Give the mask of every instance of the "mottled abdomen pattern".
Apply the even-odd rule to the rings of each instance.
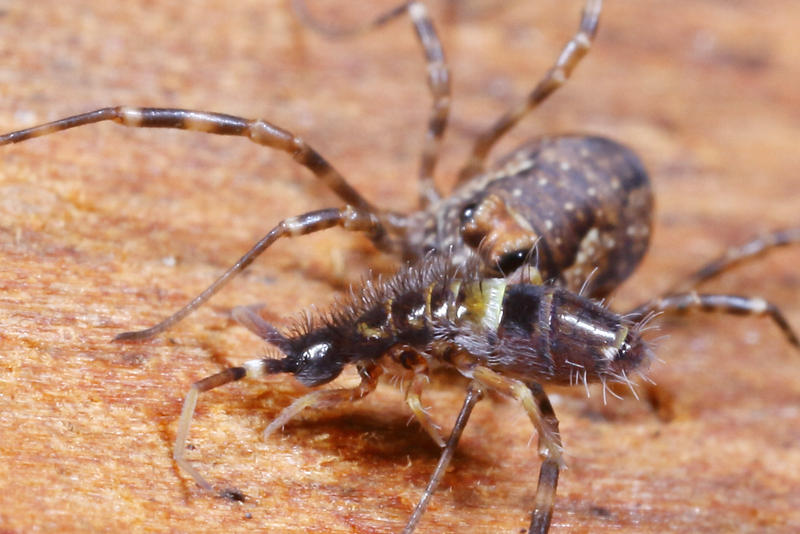
[[[601,137],[579,136],[560,136],[536,139],[522,146],[500,161],[493,170],[464,182],[445,202],[447,207],[433,211],[438,214],[436,222],[429,221],[427,243],[451,247],[458,262],[478,255],[483,265],[499,274],[508,274],[530,258],[536,259],[543,278],[577,291],[596,268],[587,294],[597,297],[605,296],[627,278],[641,260],[648,246],[652,221],[653,196],[647,174],[641,162],[631,150],[613,141]],[[536,254],[529,253],[535,246]]]

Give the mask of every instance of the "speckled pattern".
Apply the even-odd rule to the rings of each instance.
[[[194,296],[281,219],[340,203],[289,157],[240,140],[196,133],[124,129],[106,123],[5,147],[0,172],[0,240],[3,264],[0,323],[0,529],[8,532],[171,531],[390,533],[401,529],[433,469],[439,452],[424,431],[408,422],[402,395],[381,384],[363,403],[305,416],[268,440],[259,439],[268,422],[306,390],[288,379],[220,388],[205,398],[193,426],[189,459],[204,462],[209,478],[242,489],[251,499],[235,504],[208,496],[177,468],[170,455],[186,386],[201,378],[273,350],[229,320],[230,308],[263,302],[267,319],[276,322],[312,305],[322,306],[370,270],[394,272],[397,260],[378,254],[368,240],[334,231],[278,243],[256,265],[170,334],[136,346],[109,343],[121,331],[150,326]],[[371,204],[405,213],[415,210],[422,138],[431,108],[418,41],[403,20],[351,40],[328,41],[299,26],[284,1],[109,2],[40,0],[2,4],[0,52],[4,60],[0,122],[7,131],[110,105],[157,106],[212,110],[282,125],[315,146]],[[568,84],[495,148],[493,158],[544,134],[587,132],[621,141],[640,155],[650,174],[657,200],[650,252],[610,304],[621,311],[662,292],[726,248],[773,229],[796,225],[800,64],[796,61],[798,2],[607,1],[596,41]],[[800,413],[797,357],[770,321],[697,316],[663,321],[651,376],[662,419],[644,401],[586,398],[583,388],[547,390],[561,421],[569,469],[559,482],[552,532],[796,532],[800,526]],[[435,178],[442,191],[450,191],[474,138],[536,82],[573,33],[581,2],[467,0],[430,4],[453,77],[452,112]],[[526,414],[515,404],[492,398],[478,405],[419,532],[514,532],[527,522],[535,490],[531,476],[539,467]],[[780,305],[792,325],[800,324],[797,250],[786,250],[717,279],[708,290],[764,296]],[[441,425],[449,426],[464,395],[464,386],[445,374],[426,393],[426,406]],[[313,1],[320,18],[352,24],[395,4],[367,4]]]

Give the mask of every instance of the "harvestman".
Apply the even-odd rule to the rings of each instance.
[[[166,331],[210,298],[279,238],[308,234],[336,226],[365,233],[378,248],[413,262],[390,284],[373,286],[373,294],[405,305],[403,287],[411,294],[432,291],[446,281],[461,284],[467,293],[451,292],[441,298],[451,312],[465,305],[462,297],[493,304],[510,318],[513,314],[503,301],[474,289],[475,285],[544,296],[556,294],[600,315],[606,314],[638,333],[643,323],[625,319],[692,309],[764,315],[773,319],[794,346],[798,340],[777,308],[761,299],[726,295],[697,294],[692,288],[740,261],[755,257],[770,248],[800,241],[800,229],[789,229],[756,239],[704,267],[677,290],[640,306],[625,316],[617,316],[587,299],[605,297],[629,276],[647,250],[652,222],[652,194],[645,169],[631,150],[605,138],[578,135],[541,137],[528,142],[487,169],[486,159],[498,140],[563,84],[589,49],[597,29],[602,0],[586,0],[578,31],[531,93],[479,137],[452,193],[443,198],[434,185],[434,173],[448,120],[451,94],[449,72],[439,40],[422,2],[408,1],[363,27],[340,31],[317,24],[299,3],[301,16],[313,27],[328,34],[349,34],[377,27],[407,12],[427,59],[428,81],[433,101],[419,169],[420,210],[406,215],[380,210],[365,199],[321,155],[295,134],[268,122],[210,112],[168,108],[108,107],[0,136],[0,144],[13,143],[92,123],[110,120],[129,127],[171,128],[245,137],[259,144],[285,152],[315,175],[344,202],[344,207],[312,211],[280,222],[207,289],[176,313],[150,329],[119,334],[117,341],[141,341]],[[475,403],[485,389],[498,389],[523,403],[539,433],[541,468],[530,532],[548,531],[561,461],[558,422],[540,383],[565,380],[558,371],[529,377],[527,383],[483,366],[470,385],[460,415],[446,444],[420,402],[421,385],[431,354],[409,344],[387,350],[391,360],[414,371],[405,399],[419,422],[444,449],[439,464],[405,531],[411,533],[442,476]],[[272,360],[257,360],[197,382],[185,402],[174,450],[175,459],[203,488],[214,489],[184,458],[184,446],[198,393],[240,378],[289,371],[304,381],[297,369],[282,368]],[[363,383],[354,390],[315,391],[292,404],[266,429],[271,432],[306,407],[327,405],[363,397],[374,388],[377,366],[360,367]],[[291,356],[290,341],[249,308],[238,308],[233,315],[250,329]],[[345,317],[359,329],[375,301],[365,301]],[[338,373],[331,369],[306,377],[305,383],[316,385],[332,380]],[[485,311],[473,313],[473,319],[491,317],[493,328],[503,327],[502,318]],[[395,324],[387,315],[385,324],[358,330],[376,335]],[[442,319],[429,307],[422,316],[429,322]],[[577,371],[568,373],[570,383],[582,379]],[[468,266],[468,271],[452,271],[454,265]],[[613,343],[625,343],[625,335]],[[624,374],[612,378],[628,380]]]

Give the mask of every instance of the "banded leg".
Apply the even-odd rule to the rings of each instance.
[[[451,461],[458,443],[474,407],[481,398],[483,393],[479,385],[473,381],[469,386],[461,409],[435,469],[427,485],[421,498],[401,534],[412,534],[426,509],[434,492],[440,483]]]
[[[800,341],[788,322],[778,308],[773,304],[760,298],[720,294],[702,294],[691,292],[668,295],[641,305],[629,314],[643,317],[654,312],[683,313],[693,310],[741,315],[767,316],[780,328],[790,343],[800,350]]]
[[[753,239],[743,245],[731,247],[721,256],[710,262],[692,274],[679,285],[673,288],[669,293],[683,292],[687,291],[731,268],[744,262],[752,260],[768,252],[774,248],[796,244],[800,243],[800,226],[776,231]]]
[[[199,486],[211,493],[216,493],[213,487],[189,462],[185,457],[185,452],[191,423],[198,399],[199,394],[246,377],[255,378],[283,371],[280,367],[280,360],[261,359],[247,361],[241,366],[229,368],[219,373],[212,375],[194,383],[185,398],[178,424],[173,451],[173,457],[178,466],[192,477]],[[239,500],[243,498],[238,492],[224,491],[218,494],[224,497],[232,497]]]
[[[419,173],[420,205],[423,209],[442,198],[434,183],[434,172],[441,149],[441,142],[448,123],[451,100],[451,85],[449,71],[440,41],[424,5],[420,2],[410,2],[408,11],[414,25],[416,33],[423,48],[427,61],[428,83],[433,99],[421,159]]]
[[[259,241],[232,266],[207,288],[174,314],[152,327],[139,331],[125,332],[115,336],[114,341],[137,341],[150,338],[165,331],[184,318],[209,299],[237,274],[242,271],[277,240],[283,237],[291,237],[309,234],[336,226],[352,231],[360,231],[368,233],[377,242],[384,234],[384,229],[377,216],[370,212],[347,206],[340,209],[332,208],[311,212],[287,219],[281,222]]]
[[[309,170],[347,204],[364,211],[379,212],[348,184],[342,175],[311,147],[293,133],[260,119],[252,120],[220,113],[170,108],[142,108],[119,106],[100,109],[29,128],[0,135],[0,145],[11,144],[81,126],[106,121],[112,121],[129,127],[146,128],[165,128],[189,130],[220,135],[228,135],[245,137],[256,143],[288,153],[296,161]]]
[[[560,468],[564,466],[555,458],[543,458],[540,469],[531,521],[528,534],[544,534],[548,532],[552,516]],[[528,386],[535,400],[544,424],[558,440],[557,446],[561,448],[559,428],[559,423],[551,404],[540,384],[531,382]]]
[[[522,118],[533,110],[566,82],[581,59],[588,53],[597,30],[603,0],[587,0],[583,9],[579,29],[562,51],[555,63],[531,92],[526,99],[518,104],[501,117],[493,126],[479,136],[473,147],[471,155],[459,175],[459,184],[484,171],[486,157],[497,141],[519,122]]]
[[[451,86],[449,70],[444,55],[440,40],[424,4],[419,1],[408,1],[397,6],[366,23],[350,27],[336,27],[321,23],[311,16],[303,0],[294,0],[293,5],[298,17],[307,25],[319,33],[336,38],[355,35],[381,26],[407,12],[410,18],[426,59],[428,84],[433,100],[419,168],[419,184],[420,204],[423,208],[439,200],[441,196],[435,187],[434,174],[441,147],[441,142],[448,122],[451,98]]]
[[[179,420],[173,452],[173,457],[178,465],[194,479],[198,485],[209,492],[216,493],[213,487],[185,458],[185,452],[190,426],[196,406],[199,394],[245,377],[256,379],[271,374],[286,372],[282,360],[264,359],[246,361],[242,366],[230,368],[194,383],[186,397]],[[310,393],[297,400],[284,410],[264,431],[265,437],[277,428],[281,427],[304,408],[313,406],[319,408],[331,407],[343,402],[358,400],[375,389],[381,371],[377,366],[359,367],[361,378],[360,384],[354,388],[348,389],[322,390]],[[218,492],[220,496],[240,500],[244,497],[239,492],[227,491]]]
[[[566,467],[562,454],[563,448],[559,431],[559,423],[551,404],[542,387],[537,383],[526,384],[514,379],[507,378],[481,366],[477,366],[472,371],[472,378],[481,385],[508,395],[521,402],[538,433],[538,451],[542,462],[540,469],[529,534],[546,534],[550,527],[560,468]]]

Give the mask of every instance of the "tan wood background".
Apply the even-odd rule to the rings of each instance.
[[[397,532],[405,522],[437,459],[437,449],[409,417],[400,394],[387,385],[359,404],[305,417],[266,441],[259,437],[265,425],[303,389],[287,377],[226,387],[202,397],[188,455],[213,482],[239,488],[251,498],[242,505],[206,496],[171,461],[172,441],[183,395],[193,381],[269,350],[227,317],[231,306],[263,302],[278,323],[311,305],[323,306],[370,268],[391,273],[394,260],[378,256],[364,239],[336,231],[279,245],[192,318],[154,341],[133,346],[110,343],[116,332],[152,325],[197,293],[279,219],[339,202],[288,158],[238,139],[165,131],[135,131],[104,123],[2,149],[0,163],[0,532]],[[414,208],[417,159],[429,102],[420,53],[407,20],[352,40],[329,42],[299,26],[285,1],[105,2],[96,0],[16,2],[0,2],[0,129],[9,130],[111,104],[178,106],[266,118],[307,138],[377,204],[403,211]],[[542,132],[588,131],[620,139],[639,151],[651,171],[659,203],[655,235],[648,259],[612,303],[620,311],[660,292],[724,248],[758,233],[799,223],[800,62],[797,57],[800,4],[793,0],[608,1],[595,47],[569,85],[515,131],[496,154]],[[694,317],[662,320],[659,360],[651,370],[661,411],[631,399],[603,404],[597,389],[589,400],[580,389],[553,392],[571,467],[561,478],[553,532],[797,532],[800,524],[800,359],[771,324],[754,318]],[[453,117],[438,180],[446,188],[476,133],[532,86],[576,27],[580,1],[471,1],[432,4],[455,80]],[[520,407],[496,398],[478,406],[454,462],[419,531],[518,532],[526,526],[538,468],[529,425]],[[786,250],[725,275],[708,289],[765,296],[780,305],[800,329],[800,250]],[[450,425],[462,396],[462,384],[437,384],[425,397],[439,421]],[[318,11],[333,22],[358,21],[392,3],[331,2]]]

